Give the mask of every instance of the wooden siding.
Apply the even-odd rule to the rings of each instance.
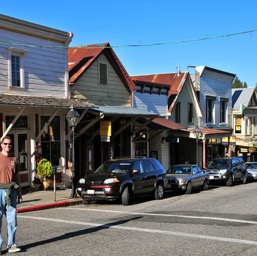
[[[184,86],[181,91],[179,96],[178,97],[177,102],[180,102],[180,124],[186,127],[187,127],[193,124],[196,125],[197,123],[198,118],[197,117],[196,110],[191,92],[189,89],[189,87],[187,86]],[[189,123],[188,120],[188,104],[191,103],[193,104],[193,123]],[[175,122],[175,107],[169,119]],[[187,85],[188,81],[187,80],[186,85]]]
[[[25,88],[8,88],[8,62],[9,54],[8,49],[13,45],[4,44],[0,44],[0,93],[9,93],[10,91],[14,95],[20,94],[34,96],[46,96],[64,98],[66,97],[66,87],[65,85],[66,81],[65,77],[67,68],[67,63],[66,59],[67,55],[67,51],[63,46],[62,44],[42,39],[11,32],[4,30],[0,30],[0,41],[9,42],[16,44],[21,44],[25,46],[13,46],[14,49],[21,49],[25,51],[24,57],[23,57],[25,77]],[[29,47],[25,45],[52,46],[57,47],[55,48]]]
[[[167,97],[166,95],[152,94],[136,92],[133,96],[133,103],[134,107],[141,110],[148,111],[160,114],[161,115],[167,115]]]
[[[228,100],[227,105],[227,110],[228,114],[227,119],[228,119],[226,124],[231,125],[231,121],[232,101],[232,84],[228,82],[224,81],[224,79],[220,80],[206,77],[201,77],[200,80],[201,87],[200,94],[200,104],[202,108],[203,113],[203,117],[202,121],[201,126],[204,126],[206,122],[206,96],[213,96],[215,97],[214,104],[214,125],[219,125],[220,123],[220,97],[229,99]]]
[[[149,154],[151,157],[151,151],[157,151],[158,153],[158,159],[164,168],[166,171],[170,165],[170,156],[169,158],[170,152],[170,143],[163,141],[162,143],[162,138],[167,136],[166,133],[163,133],[151,139],[150,144],[150,150]],[[151,136],[151,133],[150,134]]]
[[[119,106],[117,105],[127,106],[131,106],[130,94],[123,83],[120,79],[115,71],[106,58],[103,54],[99,56],[98,61],[94,62],[90,67],[81,77],[76,84],[72,85],[72,94],[74,98],[89,100],[89,102],[98,105]],[[100,62],[106,63],[108,66],[108,85],[99,85],[98,68],[98,63]]]

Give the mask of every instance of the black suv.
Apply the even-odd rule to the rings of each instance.
[[[225,182],[227,186],[231,186],[233,185],[235,181],[241,181],[242,184],[245,184],[247,179],[247,172],[246,167],[244,163],[244,160],[240,157],[233,157],[229,158],[217,158],[213,160],[208,164],[207,171],[209,171],[209,181],[210,183],[216,181],[221,181]]]
[[[137,158],[135,159],[119,159],[106,161],[92,174],[79,180],[77,187],[78,194],[82,197],[85,204],[92,202],[90,201],[105,200],[114,200],[121,199],[122,205],[127,205],[131,203],[131,199],[136,195],[153,194],[155,199],[162,199],[164,195],[164,185],[166,172],[158,160],[151,158]]]

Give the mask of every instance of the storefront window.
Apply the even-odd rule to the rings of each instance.
[[[28,123],[27,116],[20,116],[16,121],[13,126],[13,128],[28,128]],[[15,117],[16,116],[6,116],[6,127],[7,127],[11,124]]]
[[[44,131],[41,137],[42,155],[42,157],[47,159],[52,162],[53,165],[59,165],[60,151],[60,117],[57,116],[53,118],[51,122],[48,126],[46,125],[48,120],[49,120],[49,116],[41,116],[41,129],[45,128],[44,129]]]
[[[146,132],[145,130],[141,130],[141,131],[137,133],[135,138],[134,141],[134,148],[135,152],[134,153],[135,157],[146,157],[147,155],[147,145]]]

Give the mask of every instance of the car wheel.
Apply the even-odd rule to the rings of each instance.
[[[154,198],[157,200],[163,199],[164,195],[164,188],[162,184],[160,183],[158,184],[157,185],[154,191]]]
[[[205,180],[202,186],[202,190],[208,190],[208,184],[207,180]]]
[[[89,200],[82,200],[83,204],[86,205],[91,203],[91,201]]]
[[[131,198],[131,194],[128,186],[123,190],[121,198],[122,204],[123,205],[125,206],[130,204]]]
[[[233,179],[232,175],[230,175],[228,180],[226,182],[226,186],[232,186],[233,184]]]
[[[192,186],[191,182],[188,182],[186,189],[186,193],[185,191],[186,194],[191,194],[192,190]]]
[[[241,183],[244,184],[246,184],[247,180],[247,173],[244,173],[242,179]]]

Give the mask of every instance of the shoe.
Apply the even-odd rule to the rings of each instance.
[[[19,249],[15,244],[11,246],[8,250],[9,253],[13,253],[21,251],[20,247]]]

